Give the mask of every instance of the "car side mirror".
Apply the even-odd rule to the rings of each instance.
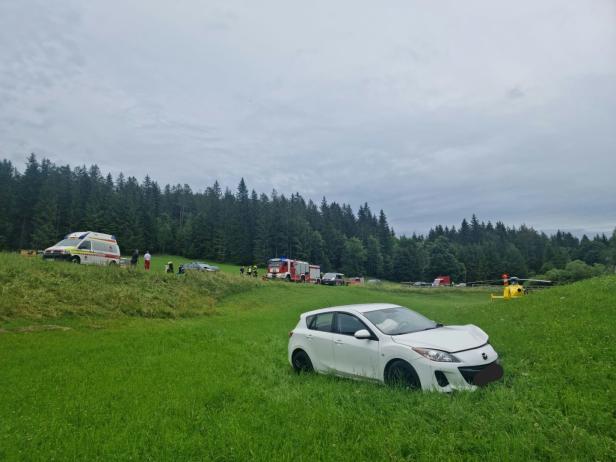
[[[355,332],[354,337],[358,339],[368,339],[372,338],[372,336],[368,330],[366,329],[362,329]]]

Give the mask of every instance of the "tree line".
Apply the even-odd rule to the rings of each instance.
[[[55,243],[70,231],[93,230],[115,235],[123,252],[139,249],[223,262],[264,265],[269,258],[284,256],[321,264],[323,271],[340,271],[350,276],[365,275],[399,281],[431,280],[438,275],[451,275],[455,281],[472,281],[496,279],[504,272],[521,277],[547,275],[559,280],[573,280],[613,270],[616,260],[616,228],[610,237],[600,235],[578,238],[570,233],[559,231],[549,236],[528,226],[510,227],[500,222],[481,221],[474,215],[456,227],[437,225],[425,235],[396,236],[383,211],[374,214],[366,202],[355,213],[350,205],[322,200],[318,205],[296,193],[286,196],[273,190],[269,195],[250,190],[242,178],[235,190],[223,189],[217,182],[201,191],[194,191],[186,184],[161,186],[147,175],[141,182],[134,177],[103,175],[96,165],[75,167],[56,165],[47,159],[39,159],[31,154],[22,173],[8,159],[0,162],[0,250],[12,250],[25,248],[42,249]]]

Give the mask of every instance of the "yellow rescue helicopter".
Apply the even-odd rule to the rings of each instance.
[[[491,299],[492,301],[500,299],[509,300],[521,297],[529,293],[529,288],[524,286],[521,281],[529,281],[544,284],[551,284],[553,281],[534,279],[526,279],[515,277],[511,277],[507,274],[502,274],[503,290],[503,295],[497,295],[491,294]]]

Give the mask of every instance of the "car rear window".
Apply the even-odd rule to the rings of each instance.
[[[313,316],[307,319],[308,327],[309,329],[314,330],[326,332],[332,332],[332,324],[334,313],[329,311],[328,313],[324,313]]]

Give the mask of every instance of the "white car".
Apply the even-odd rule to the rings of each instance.
[[[488,335],[475,325],[453,326],[443,326],[407,308],[392,304],[379,303],[341,306],[317,310],[302,314],[296,327],[289,333],[288,360],[296,371],[313,371],[348,377],[366,379],[388,384],[397,384],[410,388],[448,392],[455,390],[471,390],[502,377],[503,371],[497,354],[488,341]]]

